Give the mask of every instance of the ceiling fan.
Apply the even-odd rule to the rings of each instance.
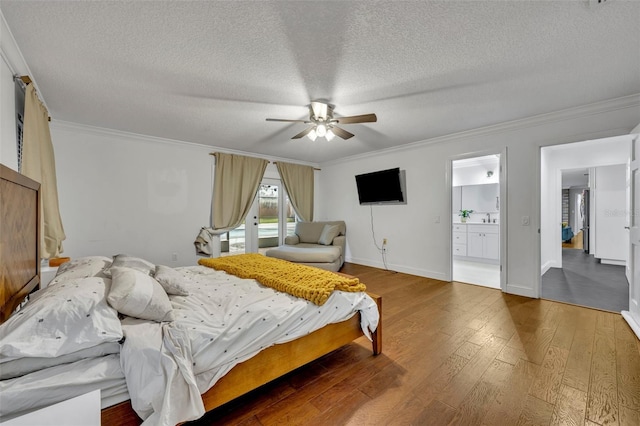
[[[320,101],[312,101],[309,106],[310,115],[308,120],[283,119],[267,118],[266,121],[285,122],[299,122],[312,125],[310,127],[292,137],[292,139],[298,139],[307,136],[313,141],[318,137],[324,137],[328,140],[332,140],[336,135],[346,140],[355,135],[337,126],[337,124],[349,124],[373,122],[377,122],[377,116],[374,114],[367,114],[354,116],[338,117],[333,117],[333,110],[334,106]]]

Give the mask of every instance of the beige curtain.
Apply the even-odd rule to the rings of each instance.
[[[298,217],[303,221],[313,222],[314,200],[314,172],[313,167],[287,163],[277,162],[277,167],[292,205]]]
[[[49,129],[48,112],[38,97],[32,83],[28,84],[25,93],[25,98],[23,136],[23,152],[21,173],[41,184],[40,215],[41,257],[46,259],[58,256],[63,251],[62,241],[66,239],[59,210],[57,184],[54,153]]]
[[[215,153],[216,161],[214,177],[214,190],[212,206],[213,229],[218,233],[233,229],[239,226],[246,216],[256,195],[260,183],[263,177],[268,161],[263,159],[242,156],[233,154]]]

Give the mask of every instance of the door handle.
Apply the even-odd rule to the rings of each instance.
[[[628,226],[623,227],[628,230],[631,228]]]

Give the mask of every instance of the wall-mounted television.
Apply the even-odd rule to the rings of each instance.
[[[354,176],[355,177],[360,205],[371,204],[406,204],[405,187],[405,173],[398,168],[394,168]]]

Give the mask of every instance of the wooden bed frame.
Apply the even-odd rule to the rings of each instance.
[[[4,322],[29,293],[38,287],[40,279],[39,244],[39,184],[0,164],[1,179],[0,190],[0,322]],[[202,394],[205,410],[209,411],[294,370],[349,343],[363,335],[360,325],[360,315],[355,315],[350,319],[340,323],[329,325],[297,340],[267,348],[254,357],[238,365],[223,377],[208,391]],[[129,400],[102,410],[101,419],[103,425],[119,425],[140,424],[141,420],[133,410]],[[381,320],[373,336],[373,355],[380,354],[382,349],[382,322]],[[382,297],[370,294],[376,303],[382,314]]]

